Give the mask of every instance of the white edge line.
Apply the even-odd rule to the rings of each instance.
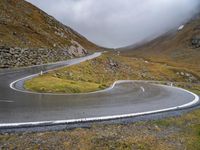
[[[60,61],[47,63],[36,65],[29,66],[17,68],[9,68],[4,70],[8,70],[8,71],[11,70],[17,72],[22,71],[19,69],[29,69],[33,67],[43,66],[52,65],[58,64],[61,63],[72,60],[73,59],[80,59],[84,57],[88,57],[92,55],[93,54],[89,55],[91,53],[88,53],[88,54],[82,57],[75,57],[70,59],[70,58],[66,60],[62,60]],[[105,53],[108,51],[104,51],[102,52],[101,51],[93,53],[98,55],[100,53],[102,53],[100,54]],[[0,71],[0,76],[1,75],[6,73],[2,73]],[[11,72],[5,72],[8,73],[13,73]],[[1,71],[4,71],[2,70],[0,70]]]
[[[0,102],[7,103],[13,103],[15,101],[5,100],[0,100]]]
[[[38,73],[36,74],[35,74],[28,76],[25,77],[14,81],[9,85],[11,89],[15,90],[16,91],[26,93],[35,94],[42,95],[40,94],[47,95],[67,95],[65,96],[70,95],[83,95],[94,94],[104,92],[111,90],[115,87],[116,84],[124,83],[139,82],[147,83],[149,82],[153,82],[153,81],[137,80],[120,80],[116,81],[109,87],[105,89],[92,92],[84,93],[71,93],[73,94],[67,93],[69,94],[63,93],[46,93],[34,92],[26,90],[24,91],[25,90],[20,90],[14,87],[14,85],[18,82],[22,80],[26,80],[37,76],[40,74]],[[53,70],[51,70],[47,71],[48,72]],[[42,72],[45,73],[46,73],[46,72]]]
[[[10,123],[0,124],[0,128],[4,128],[26,126],[35,126],[48,124],[51,125],[65,124],[74,123],[80,123],[94,121],[103,121],[115,119],[118,119],[132,117],[143,115],[147,115],[151,114],[164,112],[174,110],[176,110],[189,107],[194,105],[198,103],[199,101],[199,96],[187,90],[181,88],[175,87],[170,87],[172,88],[181,90],[186,92],[189,93],[194,96],[194,99],[190,102],[179,106],[171,107],[169,108],[156,110],[144,112],[134,113],[118,115],[106,116],[98,117],[88,118],[72,119],[66,120],[48,121],[31,122],[15,123]],[[124,80],[126,81],[120,80],[122,81],[117,81],[111,86],[114,87],[116,83],[132,82],[136,82],[132,80]],[[170,86],[163,85],[159,85],[157,86],[163,86],[168,87]]]
[[[143,92],[145,92],[145,91],[144,87],[140,87]]]
[[[57,93],[59,94],[47,93],[43,93],[35,92],[24,90],[20,90],[14,87],[14,86],[17,82],[33,78],[34,77],[35,77],[39,76],[41,72],[38,73],[24,77],[16,80],[9,84],[9,87],[14,90],[20,92],[34,94],[39,94],[54,95],[76,95],[74,94],[65,94],[59,93],[61,94]],[[87,58],[83,61],[77,61],[79,62],[77,63],[83,62],[91,59],[93,59],[97,57],[101,56],[101,54],[102,53],[98,52],[93,54],[95,56],[91,57],[92,55],[87,56],[84,58]],[[63,66],[58,68],[48,70],[43,72],[43,74],[45,73],[49,73],[48,72],[56,70],[60,68],[66,67],[67,66]],[[70,63],[72,64],[68,64],[68,67],[73,65],[78,64],[76,63]],[[83,93],[81,94],[85,94],[87,93]],[[81,58],[76,58],[79,59]],[[72,60],[67,60],[70,61]],[[55,62],[54,64],[56,64]]]
[[[124,118],[133,117],[141,115],[146,115],[156,113],[164,112],[172,110],[175,110],[188,107],[198,103],[199,101],[199,96],[187,90],[180,88],[176,87],[172,87],[170,88],[175,88],[186,92],[189,93],[194,96],[194,100],[190,102],[179,106],[156,110],[144,112],[135,113],[119,115],[107,116],[98,117],[88,118],[73,119],[67,120],[49,121],[30,122],[16,123],[10,123],[0,124],[0,126],[1,128],[6,127],[16,127],[30,125],[30,126],[37,125],[51,124],[53,125],[65,123],[65,124],[72,123],[77,123],[93,121],[100,121],[107,120]],[[12,82],[9,87],[16,91],[30,93],[35,94],[39,94],[58,95],[76,95],[78,94],[60,94],[44,93],[40,93],[25,91],[19,90],[15,88],[14,89],[14,84],[22,80],[34,77],[39,75],[39,73],[37,74],[31,75],[17,80]],[[152,82],[152,81],[133,80],[117,80],[119,81],[115,81],[109,88],[103,90],[87,93],[79,93],[78,95],[83,94],[91,94],[95,93],[104,92],[113,89],[115,85],[120,83],[137,82],[147,82],[145,83]],[[158,85],[161,86],[169,87],[170,86],[162,85]],[[51,70],[49,70],[45,72],[53,71]],[[56,69],[52,69],[54,70]]]

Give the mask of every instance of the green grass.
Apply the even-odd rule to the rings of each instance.
[[[25,87],[29,90],[31,90],[41,92],[48,92],[65,93],[77,93],[90,92],[96,90],[100,90],[104,87],[102,85],[95,83],[88,82],[82,81],[66,80],[54,77],[48,76],[39,76],[41,77],[35,78],[32,80],[30,80],[25,83]]]
[[[112,85],[114,81],[119,80],[154,80],[167,81],[182,82],[186,82],[186,78],[176,74],[176,72],[190,72],[185,69],[166,66],[165,64],[155,63],[150,62],[146,64],[144,60],[120,56],[116,56],[112,54],[105,54],[98,58],[84,62],[80,64],[68,67],[65,67],[30,80],[25,83],[25,88],[32,91],[41,92],[66,93],[81,93],[95,91],[107,88]],[[116,64],[113,67],[112,63]]]
[[[117,68],[116,69],[115,71],[111,69],[108,65],[108,60],[106,56],[102,56],[101,58],[96,59],[81,63],[81,64],[69,67],[66,67],[49,73],[42,76],[37,77],[25,82],[25,88],[32,91],[43,92],[67,93],[82,93],[100,90],[109,87],[114,81],[118,79],[122,79],[126,78],[126,73]]]

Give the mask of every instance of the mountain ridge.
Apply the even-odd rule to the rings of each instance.
[[[191,68],[192,69],[197,70],[197,72],[200,72],[200,59],[199,61],[200,55],[200,14],[196,15],[195,16],[195,17],[185,24],[184,23],[184,28],[180,30],[177,29],[175,32],[171,32],[170,34],[165,34],[148,42],[142,44],[134,48],[130,48],[122,49],[121,50],[122,55],[130,56],[139,57],[152,61],[164,63],[176,66]]]
[[[51,62],[59,61],[74,57],[78,57],[86,55],[91,52],[101,49],[101,47],[96,45],[88,40],[77,32],[71,28],[61,23],[54,18],[30,3],[23,0],[0,0],[0,54],[0,68],[19,67],[46,63]],[[33,62],[29,62],[30,59]]]

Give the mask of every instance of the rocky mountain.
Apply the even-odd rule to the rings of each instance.
[[[165,63],[171,65],[189,68],[189,69],[194,70],[196,70],[199,74],[200,72],[200,14],[198,14],[186,24],[182,25],[174,31],[171,31],[162,36],[155,39],[151,41],[141,45],[134,48],[128,48],[121,50],[123,55],[139,57],[152,61],[157,62]]]
[[[73,57],[77,57],[85,55],[91,51],[99,50],[100,48],[96,45],[92,43],[69,27],[66,26],[57,21],[56,19],[29,3],[23,0],[1,0],[0,3],[0,68],[17,67],[35,65],[49,62],[53,62],[67,59]]]

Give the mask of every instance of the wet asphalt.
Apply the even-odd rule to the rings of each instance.
[[[13,69],[2,71],[0,73],[0,124],[29,122],[48,121],[75,119],[97,117],[118,115],[150,111],[179,106],[191,102],[194,98],[194,96],[184,91],[171,87],[157,85],[140,81],[136,82],[116,84],[113,89],[96,93],[73,95],[58,95],[38,94],[15,91],[9,87],[10,83],[21,78],[40,72],[68,65],[72,65],[90,59],[97,57],[101,54],[96,53],[95,54],[81,58],[66,61],[54,64],[44,65],[12,70]],[[1,128],[0,132],[15,131],[25,131],[29,130],[32,131],[39,131],[63,129],[79,126],[82,124],[87,126],[89,124],[80,123],[67,125],[65,124],[55,125],[46,125],[42,127],[33,127],[29,126],[25,128],[17,128],[13,129],[5,128]],[[110,122],[118,122],[119,120],[128,122],[127,119],[120,119]],[[17,88],[23,88],[19,84]],[[137,117],[131,119],[133,122]],[[143,115],[138,117],[143,118]],[[178,113],[174,113],[175,116]],[[184,110],[179,110],[180,112]],[[152,115],[147,115],[146,117]]]

